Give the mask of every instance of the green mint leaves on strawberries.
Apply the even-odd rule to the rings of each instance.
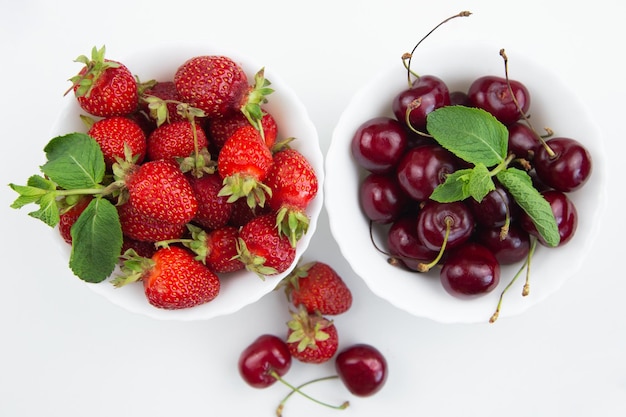
[[[460,158],[473,165],[473,167],[459,170],[447,176],[446,180],[435,189],[430,198],[439,202],[447,202],[460,201],[470,197],[480,202],[490,191],[495,189],[494,177],[507,189],[515,201],[532,219],[539,233],[550,246],[557,246],[560,240],[557,224],[549,204],[533,185],[530,177],[525,171],[508,166],[512,159],[508,154],[508,129],[490,114],[482,109],[459,106],[447,106],[435,110],[427,116],[427,130],[440,145]]]
[[[40,208],[28,214],[54,228],[59,222],[62,210],[76,202],[77,197],[83,195],[94,195],[93,199],[80,216],[72,228],[72,247],[69,265],[74,274],[85,281],[95,283],[105,280],[113,271],[121,251],[123,238],[117,210],[112,202],[103,197],[113,192],[105,186],[105,166],[103,154],[95,140],[85,133],[73,133],[53,138],[44,148],[47,160],[40,168],[43,175],[34,175],[29,178],[26,185],[8,184],[19,196],[10,206],[17,209],[30,204],[36,204]]]

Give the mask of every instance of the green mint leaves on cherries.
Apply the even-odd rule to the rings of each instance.
[[[549,204],[532,183],[530,176],[524,171],[507,165],[512,161],[508,154],[508,129],[493,116],[485,110],[457,105],[440,107],[427,115],[427,130],[440,145],[468,163],[473,164],[472,168],[460,169],[448,175],[445,181],[434,190],[430,198],[439,202],[448,202],[461,201],[471,197],[480,202],[489,192],[495,189],[494,177],[503,185],[533,221],[539,233],[550,246],[557,246],[560,239],[557,224]]]

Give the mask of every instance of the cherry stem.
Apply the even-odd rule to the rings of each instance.
[[[349,406],[349,402],[346,401],[339,405],[334,405],[326,403],[316,399],[301,391],[301,388],[318,381],[328,380],[338,378],[336,375],[325,377],[320,378],[309,381],[297,387],[292,385],[286,381],[275,371],[271,371],[270,375],[288,387],[292,390],[280,403],[276,410],[276,414],[278,417],[282,416],[282,411],[284,408],[286,402],[295,392],[314,402],[320,405],[334,409],[341,410],[345,409]]]
[[[493,323],[498,319],[504,295],[508,290],[514,283],[521,274],[524,269],[526,269],[526,282],[522,295],[527,295],[523,292],[527,290],[529,275],[530,266],[530,262],[535,250],[536,246],[536,239],[531,237],[531,245],[525,262],[521,265],[519,269],[513,278],[509,283],[503,290],[500,295],[498,303],[495,311],[488,322]]]
[[[418,46],[431,34],[437,29],[444,24],[453,19],[459,17],[466,17],[471,15],[471,12],[467,11],[463,11],[453,16],[449,17],[441,22],[432,29],[415,45],[410,54],[404,54],[402,58],[403,62],[408,59],[408,62],[405,63],[405,67],[407,68],[407,78],[409,86],[412,84],[411,77],[412,74],[418,78],[420,77],[410,69],[411,65],[411,61],[414,53]]]
[[[446,248],[449,237],[450,231],[454,221],[449,215],[445,219],[446,229],[443,243],[438,254],[434,260],[429,263],[421,263],[416,266],[420,272],[427,272],[433,267],[438,264],[442,257]]]
[[[412,111],[418,108],[421,104],[421,96],[411,102],[407,107],[405,114],[405,123],[408,128],[413,132],[422,136],[432,138],[433,136],[427,133],[419,131],[412,126],[410,119],[410,115]]]
[[[508,234],[510,227],[511,219],[510,208],[509,204],[505,204],[505,221],[503,225],[501,226],[500,233],[499,237],[501,241],[505,239]],[[501,197],[504,202],[506,198],[505,192],[500,189],[496,189],[496,191]]]
[[[506,54],[504,49],[500,49],[500,55],[504,61],[505,76],[509,92],[513,101],[516,106],[522,117],[531,129],[533,133],[538,140],[546,150],[548,154],[551,158],[555,157],[555,153],[549,146],[541,135],[539,135],[527,116],[522,110],[520,105],[516,98],[511,85],[508,72],[508,57]],[[552,135],[552,131],[550,129],[546,128],[548,135]]]
[[[531,239],[531,243],[528,256],[527,258],[526,267],[526,279],[525,284],[522,291],[522,296],[526,296],[529,294],[530,290],[530,282],[529,284],[530,276],[530,269],[532,256],[534,252],[536,247],[537,239],[533,237]]]

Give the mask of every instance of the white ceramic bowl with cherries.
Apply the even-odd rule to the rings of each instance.
[[[499,281],[491,286],[488,291],[472,297],[456,297],[446,290],[440,277],[441,264],[423,273],[389,263],[388,232],[396,220],[375,222],[370,236],[370,215],[361,200],[361,186],[370,173],[353,154],[351,147],[357,130],[370,120],[380,117],[398,119],[393,111],[394,98],[408,87],[407,71],[399,59],[386,70],[372,76],[371,80],[354,95],[335,127],[326,160],[325,204],[329,215],[331,231],[347,261],[373,292],[397,307],[414,315],[446,323],[487,323],[495,312],[501,292],[513,278],[525,260],[509,265],[499,264],[500,272]],[[584,104],[572,88],[561,81],[556,68],[548,68],[516,50],[505,50],[508,60],[508,80],[521,82],[530,94],[529,120],[537,133],[543,136],[545,127],[551,128],[554,136],[572,138],[583,144],[591,157],[592,171],[583,187],[567,193],[577,212],[577,227],[573,236],[566,244],[552,249],[538,243],[531,261],[529,295],[521,296],[525,280],[525,271],[505,294],[499,314],[500,318],[519,314],[556,292],[567,280],[578,272],[594,242],[606,202],[605,156],[602,137]],[[501,46],[487,42],[457,43],[450,45],[435,45],[435,40],[418,48],[412,59],[411,69],[420,76],[430,75],[438,77],[447,85],[449,92],[467,92],[471,84],[478,78],[489,75],[506,78],[504,61],[500,54]],[[399,161],[390,174],[397,182],[401,170]],[[419,212],[424,202],[411,199],[414,213]],[[455,247],[444,250],[444,257],[454,253]]]
[[[319,214],[323,206],[323,183],[324,179],[323,158],[319,145],[317,130],[309,117],[307,110],[291,88],[274,71],[270,62],[258,62],[235,51],[210,45],[194,44],[190,45],[169,45],[153,48],[122,56],[113,50],[107,50],[107,57],[121,62],[142,80],[172,81],[178,67],[192,57],[204,55],[221,55],[229,57],[241,66],[248,76],[250,84],[254,84],[254,75],[262,68],[274,91],[267,97],[268,102],[262,106],[275,118],[278,130],[278,139],[295,138],[289,145],[302,153],[312,166],[316,174],[319,186],[317,194],[308,206],[306,213],[310,221],[307,233],[297,242],[295,262],[283,273],[267,275],[263,281],[256,273],[243,270],[226,274],[222,277],[219,295],[211,301],[191,308],[171,309],[157,308],[148,303],[141,283],[132,284],[117,288],[109,282],[120,272],[118,267],[109,279],[98,283],[86,283],[87,287],[117,305],[134,313],[165,320],[204,320],[232,313],[256,301],[273,290],[283,277],[289,273],[308,246],[316,230]],[[86,128],[79,115],[84,114],[73,95],[68,93],[64,106],[52,131],[52,137],[73,132],[85,132]],[[62,242],[63,253],[69,258],[69,245]]]

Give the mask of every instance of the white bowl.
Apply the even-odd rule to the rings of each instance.
[[[328,212],[331,231],[347,261],[373,292],[397,307],[414,315],[445,323],[467,323],[488,322],[496,307],[500,293],[520,266],[503,267],[499,286],[490,293],[472,300],[463,300],[450,296],[441,286],[437,270],[424,275],[402,270],[387,263],[386,256],[377,251],[371,243],[367,218],[362,214],[358,197],[359,184],[365,172],[358,168],[351,154],[350,144],[355,131],[364,121],[377,116],[393,116],[391,105],[394,96],[407,87],[406,71],[399,60],[388,69],[372,76],[371,80],[356,93],[341,116],[332,136],[332,141],[326,157],[325,205]],[[588,111],[572,89],[564,84],[555,73],[516,51],[506,49],[509,60],[509,77],[524,83],[530,89],[531,99],[530,112],[534,126],[540,129],[547,125],[555,131],[555,135],[576,138],[588,148],[593,158],[593,172],[586,185],[570,196],[576,205],[579,216],[578,229],[573,239],[563,247],[552,249],[539,246],[532,261],[530,294],[525,297],[520,296],[525,277],[521,277],[507,293],[503,302],[500,318],[519,314],[558,290],[568,278],[577,273],[594,243],[606,204],[606,190],[605,153],[599,129],[590,118]],[[473,80],[487,74],[504,76],[504,64],[498,52],[503,46],[480,42],[418,48],[412,60],[412,69],[421,75],[431,74],[441,77],[452,91],[459,90],[466,91]]]
[[[142,81],[153,79],[161,81],[172,80],[177,67],[193,56],[202,55],[226,55],[240,64],[252,83],[254,74],[264,66],[266,76],[275,92],[268,96],[268,103],[264,105],[277,121],[279,137],[296,137],[291,145],[306,157],[316,172],[319,183],[318,193],[307,209],[310,220],[308,232],[297,244],[296,259],[290,268],[283,273],[261,279],[255,274],[246,271],[242,271],[225,275],[221,282],[220,294],[211,302],[191,308],[178,310],[169,310],[159,309],[149,304],[143,292],[143,286],[139,284],[116,288],[107,280],[97,284],[87,283],[88,288],[129,311],[158,319],[177,320],[203,320],[232,313],[256,301],[273,290],[283,277],[289,273],[308,246],[317,226],[318,217],[323,205],[323,187],[324,177],[323,156],[320,149],[317,131],[308,114],[307,110],[291,88],[272,70],[271,63],[258,63],[234,51],[208,45],[173,45],[140,51],[128,56],[117,56],[113,50],[107,50],[108,57],[122,62]],[[85,130],[84,124],[78,117],[82,112],[72,94],[68,95],[64,106],[52,131],[52,136]],[[69,245],[61,241],[66,246],[69,260]],[[119,271],[115,270],[113,276]]]

